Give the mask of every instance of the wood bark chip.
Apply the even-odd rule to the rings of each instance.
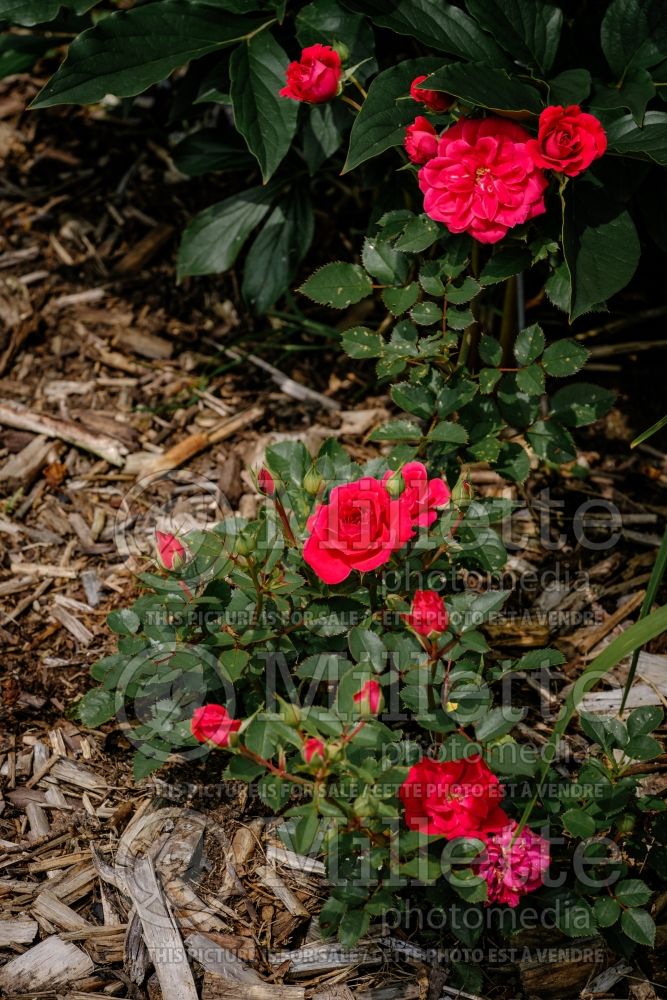
[[[72,943],[63,941],[57,934],[46,938],[23,954],[9,961],[0,971],[0,992],[24,993],[37,992],[52,987],[80,980],[94,971],[94,965],[87,953]]]
[[[83,427],[69,421],[32,411],[21,404],[12,402],[0,403],[0,424],[33,432],[39,435],[62,440],[102,458],[111,464],[119,467],[124,464],[124,458],[128,450],[125,445],[105,435],[93,435]]]
[[[199,1000],[193,976],[187,961],[184,945],[169,904],[159,883],[151,858],[146,856],[137,861],[132,872],[126,874],[128,891],[141,924],[143,939],[159,979],[163,1000]]]

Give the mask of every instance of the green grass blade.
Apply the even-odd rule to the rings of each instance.
[[[519,824],[517,835],[528,821],[538,798],[539,787],[543,782],[555,755],[558,744],[585,694],[592,689],[605,674],[624,658],[667,629],[667,604],[633,624],[607,646],[585,669],[577,680],[560,713],[550,739],[544,750],[542,764],[538,780],[538,788],[530,802],[526,805]]]
[[[667,415],[665,415],[650,427],[638,435],[631,443],[630,447],[634,448],[641,444],[667,424]]]
[[[645,619],[655,600],[667,566],[667,530],[666,528],[650,577],[640,612],[639,619]],[[629,692],[633,683],[637,667],[641,646],[634,651],[619,710],[619,715],[623,713]]]

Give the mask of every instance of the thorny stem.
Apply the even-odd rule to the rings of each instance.
[[[241,745],[239,748],[240,755],[245,757],[264,767],[275,775],[284,779],[301,785],[312,786],[313,783],[309,780],[287,772],[284,768],[274,765],[271,761],[252,751],[246,745]]]

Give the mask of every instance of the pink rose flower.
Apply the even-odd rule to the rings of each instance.
[[[440,762],[424,758],[412,767],[398,793],[404,808],[404,819],[408,828],[430,835],[441,835],[451,839],[457,837],[475,837],[501,830],[508,824],[508,817],[499,804],[502,797],[502,789],[497,778],[480,757]]]
[[[286,72],[286,86],[279,91],[281,96],[308,103],[315,104],[327,102],[338,94],[342,72],[340,56],[331,46],[316,44],[302,50],[300,61],[291,61]]]
[[[450,490],[443,478],[433,478],[429,480],[426,468],[423,464],[417,461],[407,462],[400,471],[405,485],[399,500],[409,513],[414,525],[421,527],[429,527],[437,518],[437,510],[446,506],[450,499]],[[389,471],[383,476],[383,481],[387,481],[393,474]]]
[[[384,700],[381,686],[379,682],[375,680],[368,680],[353,697],[353,702],[358,706],[359,714],[377,716],[382,709]]]
[[[603,155],[607,147],[606,133],[600,121],[593,115],[581,111],[579,105],[572,105],[565,108],[561,106],[548,106],[540,115],[537,139],[528,140],[527,149],[537,167],[556,171],[571,177],[577,176],[589,167],[593,160]]]
[[[448,615],[443,598],[436,592],[432,590],[417,590],[414,594],[410,613],[400,615],[409,627],[418,634],[427,637],[433,634],[441,634],[445,632],[448,625]]]
[[[529,220],[545,211],[544,196],[547,180],[528,152],[529,133],[515,122],[496,117],[462,120],[441,134],[437,154],[419,170],[419,183],[424,196],[424,210],[432,219],[443,222],[452,233],[466,232],[482,243],[495,243],[502,239],[510,229]]]
[[[163,568],[171,571],[176,570],[182,565],[186,557],[186,552],[185,548],[178,538],[174,535],[166,532],[156,531],[155,535],[158,559]]]
[[[320,759],[324,762],[326,755],[326,747],[323,741],[315,737],[310,737],[304,741],[302,751],[305,762],[309,764],[315,759]]]
[[[542,886],[544,875],[549,866],[549,842],[526,827],[514,841],[517,828],[517,822],[510,822],[504,829],[483,838],[486,842],[486,849],[474,866],[477,873],[483,877],[487,883],[488,889],[487,903],[503,903],[515,908],[518,904],[522,896]]]
[[[428,79],[426,75],[422,75],[415,78],[412,82],[410,88],[410,96],[417,102],[421,103],[429,110],[435,112],[443,112],[449,109],[454,101],[452,96],[444,92],[425,89],[421,89],[419,85]]]
[[[392,499],[383,483],[371,477],[365,477],[357,481],[335,487],[331,492],[328,503],[318,505],[306,524],[310,534],[304,546],[303,557],[323,582],[334,585],[346,579],[354,569],[362,573],[375,569],[389,560],[392,554],[403,546],[413,534],[412,520],[407,506],[399,500]]]
[[[242,724],[241,720],[234,719],[230,716],[225,707],[215,704],[209,704],[196,709],[191,720],[191,730],[194,737],[201,743],[211,742],[222,748],[228,748],[231,744],[233,734],[239,730]]]
[[[407,126],[404,143],[405,149],[410,160],[416,164],[423,164],[436,155],[438,144],[437,132],[432,124],[424,116],[418,116],[413,123]]]

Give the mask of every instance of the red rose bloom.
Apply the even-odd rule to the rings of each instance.
[[[300,61],[290,62],[286,72],[286,86],[280,90],[280,95],[295,100],[314,104],[327,102],[337,95],[342,72],[340,55],[328,45],[315,44],[302,50]]]
[[[502,118],[491,117],[484,119],[462,120],[441,134],[437,154],[419,170],[419,183],[424,196],[424,210],[432,219],[443,222],[452,233],[467,232],[481,243],[497,243],[513,227],[523,223],[545,211],[543,192],[548,182],[527,151],[530,134],[518,124]]]
[[[229,748],[232,734],[237,732],[241,726],[241,720],[234,719],[230,716],[225,707],[215,704],[209,704],[196,709],[191,720],[191,730],[194,737],[201,743],[210,742],[220,747]]]
[[[425,758],[411,768],[399,791],[399,796],[404,807],[405,822],[410,829],[431,835],[441,835],[451,839],[457,837],[475,837],[502,830],[510,821],[499,803],[503,793],[498,779],[479,756],[466,759],[444,762],[438,762]]]
[[[392,499],[383,483],[371,477],[365,477],[355,482],[335,487],[332,491],[328,503],[318,505],[306,524],[310,533],[304,547],[303,557],[325,584],[336,584],[346,579],[354,569],[362,573],[375,569],[389,560],[393,552],[401,548],[414,533],[409,510],[401,501]]]
[[[183,545],[175,535],[166,532],[156,531],[156,543],[158,559],[163,568],[170,570],[176,570],[184,563],[186,556],[186,551]]]
[[[420,89],[419,85],[428,79],[426,75],[421,75],[413,80],[410,87],[410,96],[417,102],[424,104],[427,109],[434,112],[444,112],[452,105],[453,101],[452,96],[443,92],[425,89]]]
[[[548,106],[540,115],[537,139],[531,139],[526,146],[536,166],[553,170],[571,177],[577,176],[589,167],[593,160],[603,155],[607,146],[606,134],[600,121],[593,115],[581,111],[579,105],[572,105],[565,108],[558,106]]]
[[[423,164],[436,155],[438,143],[437,133],[433,125],[424,116],[418,116],[412,124],[407,126],[404,143],[405,149],[411,162],[418,164]]]
[[[428,636],[434,633],[442,634],[446,631],[448,624],[448,615],[443,598],[436,592],[432,590],[417,590],[414,595],[410,614],[401,615],[411,629],[422,636]]]
[[[438,478],[429,479],[426,467],[420,462],[415,461],[406,463],[400,471],[405,485],[400,497],[400,501],[409,513],[414,525],[421,527],[429,527],[437,518],[437,510],[446,506],[450,499],[450,491],[444,479]],[[384,482],[391,477],[392,472],[387,472],[384,477]]]

